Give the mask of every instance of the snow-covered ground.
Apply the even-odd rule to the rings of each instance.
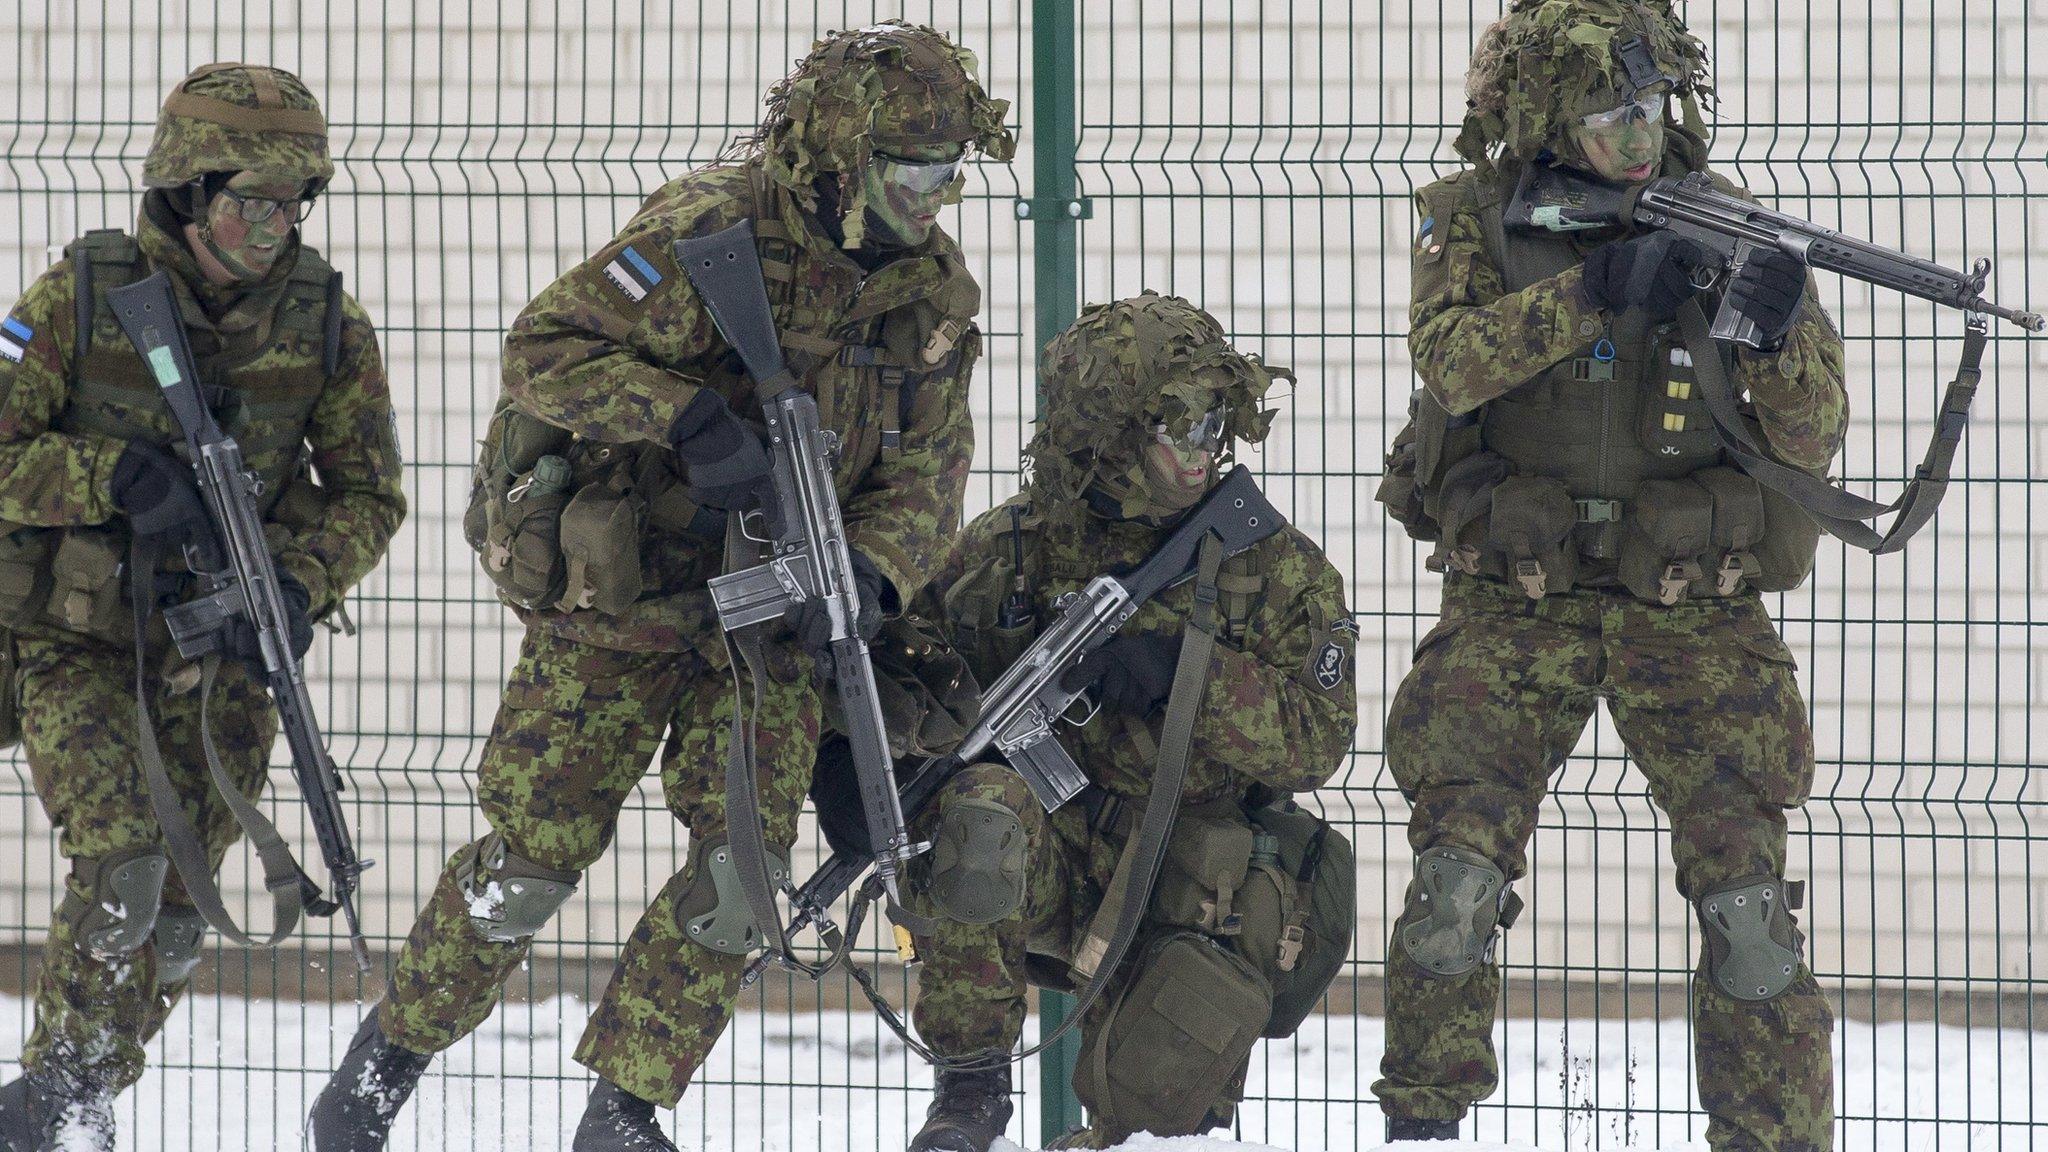
[[[664,1122],[690,1152],[902,1149],[924,1112],[931,1075],[869,1015],[842,1013],[783,1015],[743,1010],[681,1108]],[[135,1152],[235,1152],[299,1148],[300,1118],[360,1019],[356,1005],[199,997],[185,1005],[151,1049],[149,1074],[121,1102],[122,1148]],[[1466,1133],[1496,1143],[1429,1146],[1432,1152],[1574,1152],[1579,1149],[1703,1149],[1683,1021],[1574,1022],[1514,1020],[1499,1029],[1504,1088]],[[1842,1149],[2048,1149],[2048,1032],[1849,1022],[1837,1034]],[[557,1152],[566,1149],[587,1092],[589,1075],[570,1058],[588,1006],[565,997],[502,1007],[477,1034],[442,1057],[404,1114],[393,1152]],[[1135,1140],[1146,1152],[1247,1152],[1251,1149],[1367,1149],[1380,1147],[1381,1117],[1367,1095],[1381,1051],[1380,1021],[1373,1018],[1312,1018],[1299,1036],[1256,1053],[1236,1143],[1211,1139]],[[0,996],[0,1077],[12,1077],[29,1007],[19,999]],[[1026,1093],[1010,1135],[1025,1149],[1039,1144],[1036,1094]],[[1026,1065],[1019,1084],[1035,1088],[1036,1065]]]

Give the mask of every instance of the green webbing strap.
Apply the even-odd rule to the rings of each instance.
[[[759,708],[766,690],[762,662],[762,623],[725,635],[734,684],[734,710],[726,759],[726,805],[727,841],[747,904],[768,955],[779,963],[796,968],[818,979],[823,969],[815,970],[794,959],[775,898],[775,889],[769,866],[760,801],[756,736]],[[735,562],[747,548],[739,527],[739,514],[728,516],[726,571],[737,571],[743,566]],[[751,695],[744,694],[741,679],[742,666],[751,680]]]
[[[274,901],[274,927],[268,938],[255,938],[242,929],[227,910],[213,875],[212,861],[164,765],[147,701],[146,670],[146,622],[149,617],[149,592],[158,559],[156,549],[139,538],[131,541],[129,570],[136,653],[135,693],[139,751],[151,804],[164,836],[166,850],[194,904],[209,925],[236,944],[249,947],[274,947],[290,937],[297,927],[307,894],[319,891],[299,866],[287,842],[263,813],[247,799],[226,772],[211,734],[208,707],[217,676],[219,655],[208,655],[202,662],[200,721],[203,752],[212,784],[259,855],[266,887]]]

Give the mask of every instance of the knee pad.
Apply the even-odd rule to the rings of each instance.
[[[1737,1000],[1756,1002],[1775,999],[1793,984],[1799,971],[1801,942],[1790,913],[1802,904],[1804,884],[1790,884],[1775,876],[1759,875],[1740,879],[1703,895],[1695,903],[1703,935],[1707,976],[1716,989]]]
[[[114,960],[132,954],[148,943],[158,917],[162,891],[169,867],[168,858],[153,849],[140,849],[101,858],[81,858],[73,862],[73,875],[91,894],[82,898],[69,883],[57,913],[71,928],[83,949],[100,960]]]
[[[678,920],[688,939],[712,951],[732,955],[746,955],[762,946],[763,935],[748,904],[730,846],[723,841],[701,845],[695,853],[691,876],[678,904]],[[790,874],[787,857],[771,848],[767,851],[771,885],[779,889],[788,883]]]
[[[1397,922],[1394,935],[1404,951],[1428,974],[1439,977],[1459,977],[1474,970],[1490,957],[1496,928],[1510,927],[1520,910],[1519,900],[1508,891],[1503,871],[1477,852],[1449,845],[1434,847],[1418,855],[1403,914]]]
[[[550,869],[510,852],[501,836],[494,832],[477,843],[458,866],[455,878],[465,899],[472,922],[483,939],[496,943],[527,942],[576,891],[581,872]]]
[[[201,956],[201,947],[207,926],[203,916],[195,910],[172,907],[160,910],[153,933],[157,964],[157,984],[162,985],[181,983],[190,977]]]
[[[958,797],[946,803],[933,841],[925,889],[939,912],[948,919],[973,926],[998,922],[1011,916],[1024,903],[1027,881],[1028,840],[1021,818],[1013,810],[992,801],[973,797]]]

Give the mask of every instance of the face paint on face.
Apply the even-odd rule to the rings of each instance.
[[[1141,460],[1141,479],[1150,511],[1157,513],[1180,512],[1196,504],[1210,486],[1216,453],[1220,449],[1224,412],[1219,408],[1209,412],[1182,437],[1172,435],[1163,423],[1155,423]]]
[[[944,144],[905,148],[893,153],[877,152],[862,174],[867,205],[867,238],[887,247],[916,247],[927,240],[965,153],[960,145]]]
[[[242,172],[230,179],[223,192],[213,197],[207,205],[206,220],[210,253],[235,280],[258,280],[269,272],[304,212],[303,185],[267,181],[254,173]],[[263,216],[257,221],[249,216]]]
[[[1664,96],[1661,92],[1607,111],[1581,117],[1569,125],[1568,134],[1593,173],[1608,181],[1629,184],[1645,181],[1655,175],[1664,151]]]

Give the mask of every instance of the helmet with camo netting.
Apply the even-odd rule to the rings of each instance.
[[[1564,128],[1577,117],[1613,109],[1649,87],[1651,76],[1669,86],[1683,131],[1703,143],[1707,134],[1700,106],[1713,104],[1706,51],[1666,0],[1513,0],[1508,14],[1485,30],[1475,49],[1466,81],[1467,111],[1455,145],[1461,156],[1484,171],[1503,157],[1529,163],[1546,151],[1571,159],[1575,151]],[[1648,50],[1635,69],[1625,57],[1631,38]]]
[[[1058,501],[1078,500],[1092,482],[1123,503],[1126,516],[1136,514],[1142,456],[1158,422],[1174,437],[1184,437],[1214,409],[1222,409],[1222,438],[1211,475],[1220,475],[1230,462],[1234,443],[1264,441],[1276,412],[1260,405],[1274,379],[1293,380],[1293,373],[1231,347],[1218,320],[1188,301],[1147,291],[1142,295],[1084,309],[1074,323],[1047,345],[1041,377],[1043,419],[1026,450],[1034,489]]]
[[[318,192],[335,174],[328,147],[328,128],[318,102],[304,83],[290,72],[265,66],[231,62],[202,65],[181,81],[164,102],[143,170],[145,188],[169,188],[185,185],[210,173],[251,172],[282,183],[305,183],[309,195]]]
[[[764,124],[754,139],[769,177],[795,194],[807,207],[816,208],[814,181],[826,173],[840,174],[847,246],[858,246],[865,220],[865,195],[857,178],[875,152],[897,153],[906,148],[950,144],[979,150],[995,160],[1010,159],[1016,142],[1003,124],[1010,102],[989,97],[979,83],[976,56],[931,27],[892,20],[868,27],[828,33],[768,94]],[[947,202],[959,199],[957,180]]]

